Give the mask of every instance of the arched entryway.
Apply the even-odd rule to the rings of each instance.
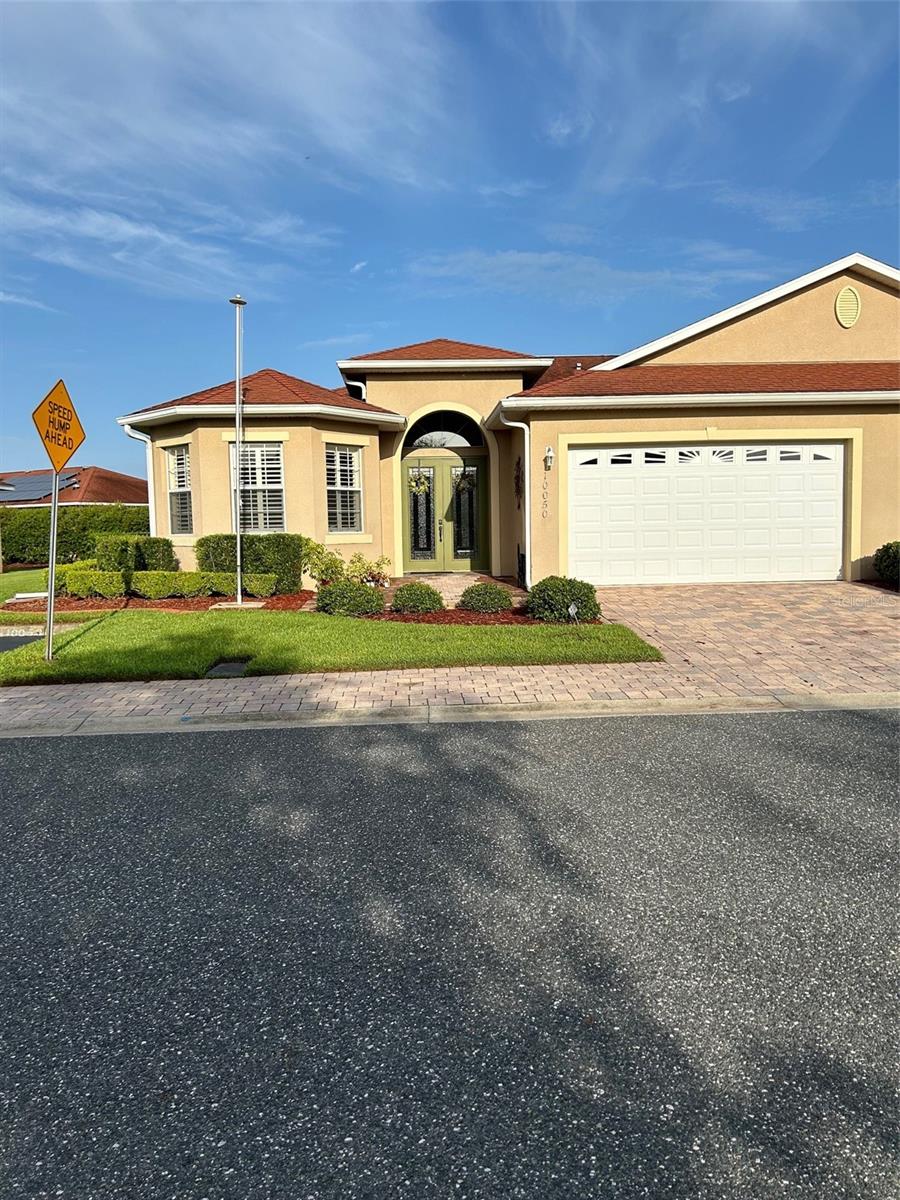
[[[490,457],[483,430],[473,418],[462,412],[442,409],[427,413],[412,422],[403,441],[401,459],[403,573],[489,571],[491,566],[490,489]]]

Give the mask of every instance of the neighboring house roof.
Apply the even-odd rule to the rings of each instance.
[[[856,252],[739,303],[603,362],[591,369],[595,371],[613,371],[680,344],[834,276],[850,271],[870,279],[896,287],[900,284],[900,271],[888,264]]]
[[[60,473],[59,504],[146,504],[148,500],[147,482],[137,477],[95,466],[82,467],[67,467]],[[6,472],[0,485],[0,504],[19,506],[49,504],[51,497],[53,472],[47,468],[39,470]],[[8,484],[13,489],[7,492],[2,486]]]
[[[386,423],[402,423],[404,419],[395,413],[352,397],[343,389],[329,389],[267,367],[243,378],[244,407],[251,409],[266,410],[259,415],[268,415],[269,410],[301,411],[306,408],[317,413],[327,410],[325,414],[344,418],[353,415],[382,420]],[[234,379],[210,388],[150,406],[118,419],[121,425],[144,424],[163,419],[194,415],[207,408],[209,416],[226,414],[234,411]]]

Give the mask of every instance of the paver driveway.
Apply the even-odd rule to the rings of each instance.
[[[897,1109],[895,1092],[896,716],[889,712],[766,713],[415,727],[267,730],[66,738],[55,749],[29,738],[0,741],[0,1111],[3,1115],[0,1195],[33,1200],[767,1200],[884,1200],[896,1194]]]
[[[811,584],[694,586],[603,589],[600,593],[605,617],[628,625],[665,653],[664,663],[426,669],[144,683],[31,686],[0,690],[0,728],[66,731],[137,720],[181,721],[227,719],[341,711],[363,713],[386,709],[416,709],[420,714],[466,706],[511,705],[519,708],[542,703],[769,700],[856,697],[882,698],[897,691],[900,675],[900,601],[896,594],[863,584]]]

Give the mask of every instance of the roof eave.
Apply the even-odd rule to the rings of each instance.
[[[484,358],[479,359],[360,359],[338,360],[337,366],[343,376],[348,372],[366,372],[381,371],[393,373],[404,372],[459,371],[471,372],[485,370],[535,370],[547,368],[554,362],[553,358]]]
[[[610,371],[642,360],[653,354],[659,353],[712,330],[842,272],[852,270],[869,278],[900,286],[900,270],[880,261],[857,252],[842,258],[693,323],[678,329],[588,369],[592,371]]]
[[[532,397],[509,397],[498,403],[485,422],[489,428],[500,427],[499,412],[515,412],[592,409],[611,409],[681,407],[728,407],[733,408],[786,405],[792,404],[804,406],[850,404],[900,404],[900,390],[859,391],[731,393],[615,395]]]
[[[271,405],[261,404],[244,406],[245,419],[259,416],[272,417],[320,417],[332,420],[353,421],[372,424],[386,428],[403,428],[407,419],[399,414],[383,412],[369,412],[337,406],[310,404],[283,404]],[[133,413],[116,419],[120,426],[139,427],[190,418],[234,417],[235,408],[234,404],[218,405],[204,404],[200,405],[175,405],[166,408]]]

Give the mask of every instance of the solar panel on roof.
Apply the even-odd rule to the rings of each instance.
[[[0,492],[0,502],[11,504],[41,499],[49,496],[52,488],[52,475],[49,471],[36,476],[31,476],[20,479],[7,479],[13,486],[13,490]],[[68,471],[60,473],[60,489],[69,485],[77,476],[77,472]]]

